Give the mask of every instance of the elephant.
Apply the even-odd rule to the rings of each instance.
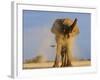
[[[51,31],[55,36],[56,46],[57,44],[56,49],[56,54],[55,61],[53,67],[67,67],[70,66],[68,67],[72,66],[72,48],[77,34],[78,35],[80,33],[79,29],[77,25],[77,18],[75,18],[74,22],[73,20],[69,18],[64,18],[66,19],[57,19],[55,20],[51,29]],[[61,61],[61,66],[60,64]]]

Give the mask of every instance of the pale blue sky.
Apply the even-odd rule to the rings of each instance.
[[[40,11],[24,10],[23,13],[23,36],[24,34],[23,41],[23,52],[24,60],[27,59],[33,58],[37,56],[35,55],[42,54],[46,57],[46,58],[51,60],[54,59],[55,55],[55,48],[51,48],[50,45],[55,44],[55,41],[54,36],[50,31],[51,28],[53,23],[56,20],[54,19],[63,18],[67,18],[67,17],[72,19],[74,20],[77,16],[78,21],[78,25],[80,30],[80,34],[77,37],[76,41],[73,55],[78,58],[83,59],[89,59],[91,56],[91,36],[90,38],[91,34],[91,15],[88,13],[81,13],[65,12],[56,12]]]

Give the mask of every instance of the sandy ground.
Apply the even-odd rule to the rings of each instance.
[[[30,69],[43,68],[52,68],[53,64],[55,63],[53,62],[43,62],[39,63],[24,63],[23,65],[23,69]],[[72,63],[73,67],[77,67],[86,66],[90,66],[91,65],[91,61],[72,61]]]

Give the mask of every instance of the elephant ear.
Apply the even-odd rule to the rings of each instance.
[[[61,32],[61,28],[63,25],[63,23],[64,19],[56,19],[54,22],[52,27],[51,30],[52,33],[57,34]]]
[[[71,32],[72,32],[77,23],[77,18],[75,18],[75,19],[71,26]]]

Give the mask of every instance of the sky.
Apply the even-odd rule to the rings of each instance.
[[[78,19],[77,24],[79,27],[80,33],[77,37],[75,42],[75,46],[73,50],[74,54],[73,52],[74,57],[78,58],[79,59],[90,59],[91,57],[91,14],[87,13],[83,13],[67,12],[59,12],[41,11],[27,10],[23,10],[23,60],[35,58],[37,55],[41,55],[42,54],[46,59],[50,60],[54,60],[56,51],[55,48],[51,47],[51,45],[55,45],[56,44],[54,34],[50,33],[52,32],[50,31],[53,24],[56,19],[69,18],[73,20],[76,18]]]

